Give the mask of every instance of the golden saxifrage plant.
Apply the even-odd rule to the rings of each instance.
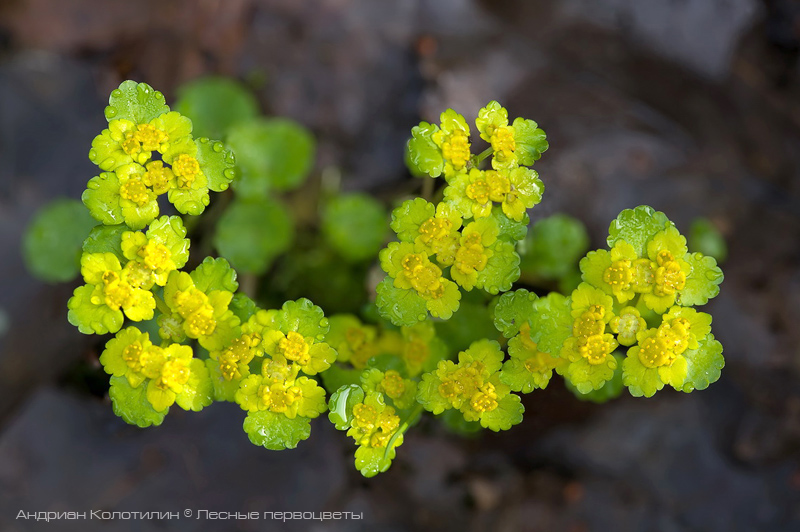
[[[310,435],[311,420],[327,412],[331,422],[355,440],[355,466],[367,477],[388,470],[407,430],[427,411],[457,430],[507,430],[523,420],[522,395],[547,386],[555,371],[577,395],[601,402],[617,396],[625,386],[632,395],[650,397],[667,385],[687,393],[717,381],[723,366],[722,347],[711,332],[711,316],[696,309],[718,294],[723,274],[712,257],[689,252],[686,240],[666,215],[644,205],[623,212],[609,225],[608,248],[585,253],[563,293],[514,288],[527,264],[541,263],[561,249],[552,236],[575,230],[561,218],[528,235],[528,211],[541,201],[545,186],[532,166],[549,147],[544,132],[533,120],[514,119],[495,101],[480,110],[473,129],[460,114],[448,108],[437,124],[419,123],[407,145],[407,164],[429,193],[402,202],[391,213],[390,227],[396,238],[387,244],[381,231],[364,243],[337,220],[384,220],[382,210],[363,197],[333,198],[326,211],[322,231],[347,259],[375,262],[375,247],[384,276],[374,289],[374,302],[361,312],[326,315],[307,298],[291,299],[267,309],[256,293],[239,291],[237,275],[224,255],[250,273],[263,273],[267,267],[247,253],[275,256],[288,250],[290,228],[261,236],[267,242],[257,249],[224,237],[227,231],[244,239],[249,212],[246,195],[257,188],[257,149],[241,139],[259,137],[283,140],[296,133],[285,122],[240,126],[224,134],[233,151],[221,142],[194,137],[192,119],[167,107],[163,95],[143,83],[128,81],[112,92],[105,113],[109,126],[94,139],[89,156],[101,171],[90,180],[81,199],[96,223],[81,246],[80,271],[84,281],[69,301],[68,320],[84,334],[111,335],[99,360],[110,377],[110,395],[116,415],[140,427],[160,424],[171,408],[198,411],[218,401],[235,402],[244,412],[244,429],[253,443],[274,450],[294,448]],[[195,247],[187,236],[211,202],[211,194],[226,191],[230,185],[245,198],[217,221],[234,228],[219,229],[215,243],[218,257],[189,257]],[[473,315],[488,316],[495,331],[469,325]],[[278,215],[272,226],[289,228],[288,215]],[[294,177],[273,188],[291,189]],[[539,270],[566,273],[572,266]],[[473,141],[487,147],[473,154]],[[281,213],[280,204],[267,213]]]

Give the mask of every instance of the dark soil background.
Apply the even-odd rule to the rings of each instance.
[[[316,530],[781,532],[800,531],[800,148],[800,2],[789,0],[202,0],[190,1],[4,0],[0,4],[0,484],[0,530]],[[319,139],[317,169],[341,167],[347,188],[381,192],[409,186],[401,151],[410,127],[450,106],[472,116],[487,100],[498,99],[516,116],[533,118],[548,132],[551,148],[536,166],[548,190],[533,219],[562,210],[583,220],[590,229],[594,247],[601,247],[610,220],[622,209],[646,203],[666,212],[683,232],[695,216],[709,216],[724,231],[730,250],[721,295],[708,305],[728,363],[719,382],[706,391],[686,395],[664,390],[651,400],[620,399],[599,407],[576,401],[559,382],[525,397],[526,420],[511,431],[464,440],[427,421],[411,431],[390,472],[366,481],[352,468],[352,442],[323,419],[314,422],[311,439],[294,451],[274,453],[249,444],[236,405],[215,405],[199,414],[171,413],[162,427],[142,431],[114,417],[108,401],[92,393],[98,346],[66,323],[66,303],[74,285],[45,286],[28,277],[19,254],[20,235],[36,209],[57,196],[78,197],[95,170],[86,157],[92,138],[105,126],[102,110],[109,91],[126,78],[149,82],[172,100],[180,83],[211,73],[249,80],[268,114],[288,116],[310,127]],[[183,509],[222,511],[363,511],[364,520],[295,523],[197,520],[33,523],[15,518],[19,511],[159,510],[183,513]]]

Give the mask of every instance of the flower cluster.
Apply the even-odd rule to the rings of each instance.
[[[525,167],[533,164],[547,148],[544,132],[532,121],[519,118],[509,125],[507,111],[496,102],[492,102],[479,111],[476,124],[481,138],[491,145],[483,154],[471,156],[470,129],[463,116],[450,109],[442,113],[440,126],[423,123],[413,129],[408,146],[408,159],[412,169],[432,177],[443,175],[447,183],[443,201],[437,205],[420,198],[407,201],[393,211],[391,226],[399,239],[380,252],[381,266],[388,276],[378,287],[378,305],[382,316],[397,325],[411,325],[430,316],[447,319],[460,307],[461,289],[468,291],[478,288],[492,294],[508,290],[519,275],[519,259],[514,245],[525,236],[528,219],[526,211],[540,201],[544,188],[535,171]],[[490,154],[492,169],[482,170],[478,166]]]
[[[322,375],[324,385],[332,394],[329,406],[331,419],[340,430],[345,430],[356,440],[356,467],[367,477],[388,469],[395,455],[395,448],[402,443],[405,430],[418,419],[421,409],[417,398],[420,375],[435,370],[437,366],[448,354],[447,345],[437,336],[433,323],[429,320],[396,330],[385,327],[364,324],[355,316],[343,314],[330,317],[330,329],[326,341],[340,353],[335,364]]]
[[[101,222],[84,242],[81,271],[86,284],[76,289],[69,303],[69,320],[86,334],[118,333],[108,343],[99,360],[111,378],[110,394],[116,413],[129,422],[140,426],[159,425],[173,403],[187,410],[198,410],[216,401],[236,401],[248,414],[243,427],[253,442],[271,449],[291,448],[309,435],[310,420],[327,409],[324,390],[310,377],[328,368],[337,355],[323,340],[329,326],[320,309],[307,300],[286,303],[281,310],[263,311],[237,291],[236,273],[224,258],[207,258],[193,271],[182,271],[189,257],[189,242],[182,219],[177,216],[159,216],[158,196],[164,195],[182,214],[199,215],[209,202],[209,190],[224,191],[234,176],[233,157],[220,143],[191,137],[192,121],[165,106],[163,96],[146,85],[127,81],[112,93],[106,113],[110,126],[94,140],[89,158],[105,171],[90,181],[82,199],[93,216]],[[140,329],[133,325],[122,329],[125,318],[135,322],[150,321]],[[193,341],[206,351],[208,356],[194,357]],[[157,329],[160,342],[151,336]]]
[[[348,436],[353,438],[357,446],[355,453],[355,466],[365,477],[371,477],[388,469],[396,454],[396,448],[402,444],[404,429],[401,425],[401,418],[397,414],[396,409],[386,403],[386,396],[379,391],[369,390],[365,392],[363,387],[356,385],[342,386],[331,398],[329,418],[339,430],[346,430]],[[409,427],[407,422],[405,428]]]
[[[257,310],[241,327],[242,334],[221,351],[212,351],[208,363],[218,400],[233,400],[248,412],[244,427],[252,442],[270,449],[293,448],[310,434],[310,420],[317,417],[327,409],[325,391],[311,376],[328,369],[338,354],[323,340],[329,329],[328,322],[321,309],[306,299],[286,302],[280,310]]]
[[[717,295],[723,275],[713,258],[688,252],[685,240],[664,214],[642,205],[634,210],[626,210],[611,224],[608,241],[610,249],[590,252],[580,263],[583,281],[568,298],[554,293],[544,298],[503,295],[508,301],[496,309],[496,321],[506,325],[510,313],[533,332],[531,340],[554,360],[543,367],[551,366],[581,393],[587,394],[600,389],[612,380],[619,365],[614,352],[620,345],[629,348],[622,364],[622,382],[634,396],[651,396],[667,384],[685,392],[704,388],[717,379],[724,363],[721,346],[711,333],[711,316],[693,309]],[[522,328],[518,326],[508,336],[522,337]]]
[[[179,217],[163,216],[149,226],[146,232],[133,231],[124,225],[112,228],[97,227],[86,241],[81,259],[81,272],[85,285],[77,288],[68,303],[68,320],[85,334],[98,334],[115,333],[121,329],[125,317],[134,321],[153,319],[156,302],[152,289],[165,285],[170,274],[183,266],[188,259],[189,240],[185,238],[187,233]],[[111,246],[102,241],[114,232],[119,239],[119,245]]]
[[[148,334],[141,332],[138,328],[131,326],[119,332],[107,345],[100,358],[103,367],[112,377],[112,399],[125,394],[137,395],[142,394],[154,413],[164,413],[175,403],[187,410],[199,410],[211,403],[210,382],[207,370],[202,360],[194,358],[191,347],[178,344],[170,344],[164,347],[152,344]],[[128,422],[139,424],[135,418],[128,419],[126,409],[118,409],[118,414],[122,415]]]
[[[359,372],[367,369],[372,359],[398,361],[404,374],[410,377],[416,377],[423,371],[431,371],[440,360],[446,357],[447,347],[437,335],[432,322],[427,320],[408,327],[404,326],[397,330],[362,323],[357,317],[347,314],[339,314],[329,317],[330,331],[325,339],[338,353],[337,361],[352,366],[353,370]],[[331,391],[335,391],[339,386],[330,386]]]
[[[106,225],[124,224],[133,229],[142,229],[159,216],[158,197],[164,194],[180,213],[199,215],[209,203],[209,189],[218,192],[227,189],[235,174],[233,156],[221,143],[192,137],[192,122],[186,117],[172,110],[165,104],[163,95],[145,84],[126,81],[113,91],[105,113],[109,127],[94,139],[88,158],[104,171],[90,180],[82,199],[94,218]]]
[[[458,363],[448,360],[440,361],[435,372],[424,374],[419,385],[418,400],[425,409],[435,414],[442,414],[445,410],[452,409],[459,410],[467,422],[480,422],[481,426],[495,431],[506,430],[522,421],[524,409],[518,395],[510,393],[510,387],[501,381],[500,376],[504,355],[496,341],[481,340],[473,343],[466,351],[459,352]]]

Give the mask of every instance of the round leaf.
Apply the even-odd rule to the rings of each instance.
[[[353,417],[353,407],[357,404],[363,402],[365,394],[361,386],[354,384],[342,386],[335,392],[332,395],[329,401],[329,412],[328,417],[338,430],[346,430],[352,421]]]
[[[96,223],[83,204],[79,201],[68,199],[60,199],[49,204],[38,212],[24,234],[23,241],[23,255],[29,271],[38,278],[46,281],[57,282],[69,281],[78,275],[80,268],[80,259],[82,243]]]
[[[291,420],[283,414],[274,413],[270,411],[257,411],[248,414],[243,424],[243,428],[252,443],[273,450],[294,449],[300,441],[307,439],[310,435],[310,418],[298,416]]]
[[[234,151],[240,175],[234,186],[240,196],[248,198],[264,197],[269,189],[286,190],[294,189],[303,183],[314,164],[315,141],[310,132],[296,122],[286,119],[258,119],[236,125],[229,129],[227,143]]]
[[[585,227],[579,220],[564,214],[557,214],[535,222],[525,241],[525,250],[521,255],[521,262],[520,266],[523,272],[536,275],[546,279],[558,279],[573,271],[589,247],[589,237]]]
[[[157,412],[148,401],[146,393],[147,385],[142,383],[138,388],[132,388],[126,377],[112,377],[110,381],[111,385],[109,391],[114,413],[127,423],[141,427],[156,426],[161,424],[168,411]]]
[[[275,199],[265,198],[260,200],[234,202],[222,216],[219,221],[214,239],[214,243],[220,254],[228,259],[239,272],[259,274],[264,273],[278,255],[286,251],[291,244],[293,236],[293,222],[285,207]]]
[[[234,79],[219,77],[209,77],[192,81],[178,89],[178,102],[174,105],[175,110],[189,117],[193,123],[193,131],[195,136],[222,139],[233,124],[251,119],[257,116],[259,112],[259,107],[254,95],[243,85]]]
[[[387,214],[380,202],[365,194],[349,194],[336,197],[328,203],[323,214],[323,230],[328,242],[343,258],[353,262],[368,260],[376,257],[385,240],[387,231]]]
[[[148,123],[153,119],[169,111],[162,93],[154,90],[149,84],[128,80],[121,83],[119,88],[112,91],[109,100],[109,105],[105,109],[106,120],[126,119],[138,124]]]

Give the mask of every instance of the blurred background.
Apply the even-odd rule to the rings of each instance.
[[[232,521],[214,523],[218,530],[620,531],[800,531],[800,145],[800,2],[793,0],[161,0],[114,2],[97,0],[4,0],[0,5],[0,513],[0,530],[207,530],[203,520],[33,523],[14,519],[19,511],[363,511],[363,521],[296,523]],[[451,106],[471,118],[489,100],[498,99],[512,115],[535,119],[548,134],[550,149],[536,165],[547,191],[532,220],[563,211],[587,224],[593,249],[603,246],[608,224],[621,210],[645,203],[667,213],[683,233],[697,216],[708,217],[724,234],[729,248],[721,294],[708,305],[727,363],[719,383],[691,396],[665,390],[649,401],[624,396],[603,406],[578,402],[556,378],[548,389],[525,396],[526,420],[506,433],[462,438],[428,421],[411,430],[390,471],[367,481],[352,467],[352,442],[321,417],[312,424],[312,437],[296,450],[276,453],[251,445],[242,431],[239,406],[219,403],[196,415],[175,410],[160,428],[140,430],[115,417],[97,381],[98,339],[84,336],[66,322],[66,302],[76,284],[42,284],[28,275],[19,251],[21,235],[37,209],[58,196],[78,198],[96,170],[86,156],[94,136],[106,126],[102,112],[109,92],[125,78],[148,82],[173,102],[180,84],[211,74],[234,77],[252,87],[266,114],[289,117],[308,127],[318,140],[315,173],[336,167],[345,189],[386,195],[413,187],[403,163],[403,147],[411,127]]]

